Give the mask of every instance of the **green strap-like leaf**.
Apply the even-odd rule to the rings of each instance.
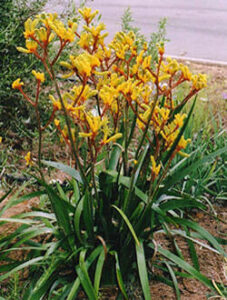
[[[52,274],[54,273],[54,272],[62,262],[60,259],[56,259],[47,269],[39,279],[35,285],[35,286],[32,291],[32,292],[27,300],[39,300],[48,292],[49,288],[52,283],[53,277],[51,281]]]
[[[48,166],[53,167],[60,170],[65,173],[69,175],[73,178],[77,180],[78,182],[83,183],[82,179],[79,172],[76,170],[72,168],[67,165],[57,162],[49,161],[42,160],[42,163]]]
[[[177,280],[174,272],[169,263],[165,262],[166,265],[168,269],[172,279],[174,286],[176,294],[177,300],[180,300],[180,291],[179,289]]]
[[[182,168],[178,169],[176,169],[174,173],[167,177],[165,181],[164,182],[164,188],[162,188],[166,191],[171,187],[173,186],[187,175],[198,169],[201,165],[203,165],[208,162],[210,162],[216,157],[226,152],[227,152],[227,146],[224,147],[206,156],[201,159],[201,158],[195,160],[188,166],[187,167],[183,166]],[[161,190],[159,191],[163,193],[163,190]]]
[[[78,239],[82,244],[83,242],[83,240],[81,235],[80,220],[82,214],[83,208],[83,206],[84,196],[80,201],[78,205],[77,206],[74,216],[74,227],[76,235]]]
[[[37,257],[26,262],[21,264],[5,274],[1,275],[0,278],[0,282],[7,278],[13,274],[25,268],[35,264],[38,262],[42,261],[44,257],[42,256],[38,257]]]
[[[193,265],[197,271],[200,271],[200,267],[198,257],[196,251],[195,246],[192,240],[190,239],[186,239],[187,243],[188,243],[190,255],[193,263]],[[188,236],[190,237],[190,232],[187,226],[184,227],[184,228],[187,235]]]
[[[86,267],[85,260],[86,250],[82,250],[80,254],[79,265],[76,269],[78,275],[80,279],[82,285],[89,299],[90,300],[98,300],[98,296],[93,286]]]
[[[195,200],[191,200],[183,198],[178,199],[180,200],[169,200],[164,203],[160,204],[159,208],[165,212],[170,211],[168,210],[180,209],[188,207],[192,207],[197,208],[204,209],[207,207],[202,203],[200,202]]]
[[[89,236],[89,238],[93,238],[93,217],[92,204],[91,202],[93,199],[92,200],[89,193],[85,192],[83,204],[83,218],[86,228],[86,230]]]
[[[6,223],[4,222],[12,223],[18,223],[30,225],[37,223],[37,221],[26,219],[28,220],[26,220],[15,218],[11,217],[13,218],[0,218],[0,225],[2,221],[2,223]]]
[[[95,272],[94,281],[94,288],[97,294],[98,295],[100,284],[101,279],[102,275],[102,270],[104,265],[105,259],[105,253],[104,248],[103,250],[100,254],[98,259]]]
[[[129,229],[137,245],[140,245],[138,238],[129,220],[122,210],[117,207],[118,206],[112,205],[112,207],[116,209],[122,217]]]
[[[114,251],[114,253],[116,264],[116,273],[118,284],[122,294],[124,297],[124,299],[128,300],[128,298],[124,284],[121,271],[119,261],[118,255],[116,251]]]
[[[149,283],[147,270],[145,256],[143,246],[143,244],[141,240],[139,245],[136,244],[136,249],[137,263],[139,274],[141,284],[145,300],[151,300],[151,296]]]
[[[158,246],[157,249],[158,252],[168,259],[172,261],[181,268],[185,270],[187,272],[210,288],[214,290],[214,288],[211,280],[209,279],[204,275],[198,271],[188,263],[177,256],[168,250],[165,249],[160,246]],[[152,246],[150,247],[154,249],[154,246],[150,244],[148,245]]]
[[[31,199],[35,197],[38,197],[47,193],[44,191],[40,191],[36,192],[33,192],[22,196],[17,198],[17,192],[16,195],[12,195],[12,198],[9,199],[6,204],[0,211],[0,216],[3,215],[4,212],[11,207],[20,203]]]
[[[189,227],[201,234],[201,236],[205,238],[208,242],[210,242],[213,247],[219,251],[219,253],[226,257],[227,257],[227,255],[223,249],[214,237],[206,230],[200,226],[195,222],[189,220],[178,218],[172,217],[172,219],[175,223]]]
[[[86,260],[85,265],[86,263],[86,267],[88,270],[91,265],[92,264],[103,249],[103,247],[102,246],[98,246],[98,247],[94,249],[94,250],[89,256]],[[67,300],[75,300],[78,292],[79,291],[80,283],[80,279],[78,276],[77,278],[74,282],[72,286],[71,290],[67,298]]]
[[[12,191],[12,190],[11,188],[8,192],[3,195],[0,199],[0,203],[7,198],[7,197]]]

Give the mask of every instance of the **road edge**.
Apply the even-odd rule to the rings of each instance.
[[[227,67],[227,62],[223,61],[218,61],[206,59],[202,59],[189,57],[184,56],[168,55],[164,55],[165,58],[170,57],[179,61],[188,61],[194,63],[202,64],[205,65],[216,66],[223,67]]]

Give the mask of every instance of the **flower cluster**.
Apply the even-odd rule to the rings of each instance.
[[[79,150],[82,141],[87,140],[91,161],[95,163],[98,155],[105,145],[115,142],[124,137],[126,145],[129,138],[127,134],[128,128],[133,124],[129,116],[133,115],[136,128],[134,135],[141,133],[150,144],[152,150],[150,161],[153,181],[158,176],[162,169],[162,154],[171,149],[177,139],[187,117],[186,113],[181,113],[181,108],[200,90],[206,86],[206,76],[202,74],[193,75],[188,67],[170,58],[164,59],[164,46],[159,46],[158,50],[159,54],[158,61],[154,61],[145,42],[141,50],[133,32],[126,33],[122,32],[117,33],[109,45],[105,44],[106,35],[104,23],[96,24],[92,23],[99,11],[92,12],[90,7],[78,10],[85,24],[79,34],[77,24],[71,21],[65,26],[58,18],[56,14],[44,14],[37,16],[34,20],[28,19],[25,24],[25,30],[26,48],[18,47],[18,50],[27,53],[32,53],[43,62],[45,68],[51,79],[55,81],[53,67],[65,46],[69,43],[75,41],[81,50],[77,54],[69,55],[69,60],[59,62],[66,71],[62,78],[72,78],[76,80],[72,87],[61,95],[50,95],[52,113],[46,127],[53,121],[66,144],[71,147],[74,142]],[[189,92],[181,102],[174,98],[174,92],[183,82],[187,82],[190,86]],[[74,124],[70,135],[69,128],[65,127],[62,129],[60,122],[57,117],[63,110]],[[190,141],[182,135],[172,155],[171,160],[177,153],[184,155],[182,151]],[[61,42],[58,50],[54,59],[50,60],[48,53],[48,46],[57,39]],[[23,91],[22,87],[24,83],[19,78],[13,82],[12,88],[19,90],[31,104],[35,104]],[[39,84],[44,82],[45,78],[43,73],[32,71]],[[126,132],[120,131],[123,123]],[[137,162],[137,157],[132,161]]]

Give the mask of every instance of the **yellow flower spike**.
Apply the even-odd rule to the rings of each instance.
[[[74,102],[78,104],[84,103],[87,99],[90,99],[95,96],[98,92],[97,90],[92,90],[89,85],[84,85],[86,86],[81,85],[77,86],[75,85],[72,89],[71,91],[72,92],[67,94],[70,99]]]
[[[16,47],[16,49],[20,52],[30,54],[28,53],[32,53],[36,52],[38,45],[35,41],[31,40],[26,40],[26,48],[20,47]]]
[[[71,28],[74,33],[77,31],[78,26],[79,25],[71,20],[68,20],[68,27]]]
[[[115,88],[106,86],[104,86],[100,91],[99,95],[105,105],[111,106],[114,100],[118,97],[119,93],[118,92]]]
[[[61,61],[60,64],[62,66],[69,69],[72,69],[72,65],[69,63],[65,61]]]
[[[164,64],[163,62],[162,66],[164,73],[170,74],[172,75],[178,71],[180,70],[180,65],[176,60],[169,57],[167,57],[167,64]]]
[[[145,104],[148,104],[149,102],[150,96],[152,92],[151,88],[150,87],[146,85],[142,93],[142,97]]]
[[[184,152],[180,151],[177,153],[183,157],[187,157],[186,158],[190,157],[190,155]]]
[[[122,134],[121,133],[117,133],[115,134],[111,137],[107,139],[102,141],[102,144],[107,144],[111,142],[114,142],[118,139],[122,137]]]
[[[25,39],[27,39],[34,36],[36,27],[39,22],[39,20],[37,18],[33,20],[32,21],[30,17],[25,23],[24,26],[25,24],[25,28],[24,35]]]
[[[92,134],[90,131],[89,133],[79,132],[79,137],[91,137],[92,135]]]
[[[19,89],[24,85],[23,81],[22,83],[20,78],[16,79],[12,84],[12,88],[15,89]]]
[[[141,65],[143,61],[143,56],[145,52],[143,49],[136,58],[136,62],[139,67],[140,63]]]
[[[47,32],[46,28],[42,27],[38,29],[36,29],[35,33],[36,31],[37,36],[38,36],[40,41],[45,42],[47,41]]]
[[[91,44],[92,40],[92,35],[89,33],[84,33],[86,32],[82,33],[78,42],[77,43],[80,47],[84,49],[88,49]]]
[[[206,74],[202,74],[200,73],[197,75],[193,75],[191,79],[192,80],[193,86],[196,90],[199,90],[203,88],[207,87],[207,78]]]
[[[192,75],[191,72],[190,72],[188,67],[182,64],[180,64],[180,69],[182,73],[184,79],[190,81],[192,79]]]
[[[0,145],[2,142],[2,137],[0,135]]]
[[[52,102],[54,111],[55,110],[61,110],[62,107],[60,101],[55,99],[52,95],[49,95],[49,98]]]
[[[100,62],[96,56],[95,58],[95,56],[85,52],[77,56],[78,57],[70,56],[70,57],[72,65],[72,69],[75,67],[78,71],[80,75],[88,77],[90,76],[96,67],[100,66]]]
[[[111,56],[111,50],[105,47],[105,46],[103,47],[104,53],[106,58],[109,59]]]
[[[172,76],[169,74],[166,74],[159,76],[159,82],[161,82],[165,80],[167,80]]]
[[[184,136],[182,136],[177,146],[178,151],[182,149],[185,149],[187,145],[187,144],[191,142],[191,139],[189,139],[185,140]]]
[[[84,29],[92,34],[93,37],[96,38],[100,36],[101,31],[105,30],[106,29],[106,25],[104,23],[100,23],[99,25],[95,27],[93,25],[90,29],[88,26],[84,25]]]
[[[163,45],[159,45],[158,47],[158,51],[160,55],[163,55],[165,51],[165,49]]]
[[[31,166],[32,164],[31,152],[30,151],[25,155],[24,159],[26,160],[26,164],[27,166]]]
[[[58,21],[58,15],[57,13],[51,14],[53,13],[43,13],[39,15],[37,15],[37,19],[44,24],[46,28],[50,28],[50,23],[52,23],[56,21]]]
[[[167,121],[169,117],[170,111],[168,108],[162,108],[159,110],[160,116],[161,114],[162,120],[160,121]]]
[[[84,9],[79,9],[78,11],[86,22],[88,24],[92,23],[91,22],[99,12],[98,10],[95,10],[92,14],[91,10],[93,10],[89,7],[85,7]]]
[[[56,34],[60,39],[65,41],[68,42],[73,42],[75,37],[75,33],[73,32],[72,28],[65,28],[64,24],[59,20],[57,19],[54,21],[50,21],[49,24],[50,27]]]
[[[178,114],[175,115],[174,122],[175,123],[177,127],[182,127],[184,122],[184,119],[188,116],[186,114],[182,114],[182,115],[178,113]]]
[[[151,65],[151,56],[147,56],[147,58],[146,56],[142,64],[142,68],[145,69],[149,68]]]
[[[43,83],[45,81],[45,77],[44,73],[38,72],[37,72],[34,70],[32,70],[32,74],[36,77],[37,81],[39,81]]]
[[[152,156],[151,154],[150,158],[152,165],[152,172],[155,176],[156,177],[157,177],[160,171],[161,165],[160,163],[157,167],[153,154]]]
[[[54,123],[56,127],[59,127],[60,125],[60,121],[58,119],[54,119]]]

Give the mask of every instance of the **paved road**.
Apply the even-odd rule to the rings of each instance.
[[[111,38],[116,31],[120,30],[121,18],[126,8],[130,6],[132,11],[136,26],[140,27],[145,36],[149,37],[150,33],[156,30],[158,21],[163,17],[167,17],[167,37],[170,41],[166,46],[166,52],[170,55],[181,55],[189,57],[213,60],[223,61],[227,62],[227,0],[92,0],[88,0],[87,5],[97,9],[101,12],[103,21],[107,26]],[[59,11],[68,0],[49,0],[48,11]]]

